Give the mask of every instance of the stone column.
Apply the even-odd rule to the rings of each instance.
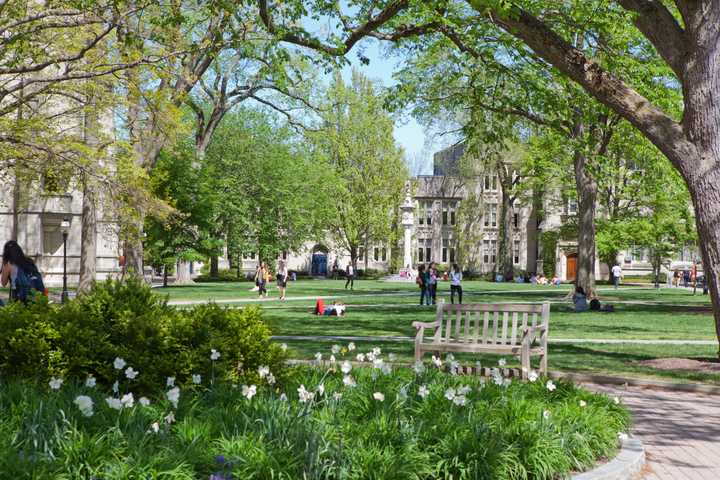
[[[414,214],[415,206],[410,191],[410,185],[409,182],[406,186],[406,194],[405,199],[400,208],[402,213],[402,220],[401,222],[404,230],[403,259],[403,263],[400,269],[407,271],[413,269],[412,262],[412,236],[414,224]]]

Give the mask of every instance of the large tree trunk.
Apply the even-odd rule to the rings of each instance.
[[[190,263],[181,259],[177,264],[176,273],[176,278],[175,285],[182,285],[193,284],[194,282],[190,274]]]
[[[95,191],[93,185],[89,185],[87,177],[83,179],[83,195],[82,208],[81,231],[81,245],[80,266],[78,290],[78,295],[89,292],[96,278],[97,244],[97,224]]]
[[[576,286],[582,287],[588,296],[594,295],[595,289],[595,213],[598,191],[597,183],[592,177],[586,168],[587,158],[582,152],[575,152],[574,161],[575,179],[578,197],[578,213],[577,217],[578,235],[578,249]]]
[[[213,278],[219,278],[218,258],[217,256],[213,256],[211,257],[210,258],[210,277]]]

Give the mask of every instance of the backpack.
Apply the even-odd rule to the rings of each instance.
[[[419,274],[416,278],[415,283],[420,287],[424,286],[423,285],[423,280],[421,275]]]
[[[35,266],[34,266],[28,271],[20,267],[17,267],[17,272],[15,281],[13,298],[25,302],[28,300],[28,296],[34,291],[44,294],[45,288],[42,276]]]
[[[598,299],[592,299],[589,306],[590,310],[598,311],[601,310],[601,305]]]

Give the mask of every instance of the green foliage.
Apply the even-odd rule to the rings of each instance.
[[[200,374],[207,379],[215,375],[237,380],[256,377],[256,369],[259,364],[270,365],[281,376],[283,356],[279,347],[270,342],[270,332],[263,322],[259,309],[251,307],[242,310],[226,309],[213,304],[205,305],[186,310],[178,310],[168,306],[164,298],[153,293],[149,287],[138,280],[129,279],[126,283],[111,281],[97,284],[91,292],[60,307],[42,302],[26,307],[14,304],[0,310],[0,330],[3,334],[0,346],[0,371],[3,375],[33,378],[45,382],[51,375],[80,380],[91,374],[102,384],[108,385],[124,376],[113,368],[113,359],[120,357],[141,374],[135,379],[127,380],[137,392],[147,392],[169,377],[176,377],[179,384],[189,383],[192,374]],[[221,352],[221,358],[213,364],[210,359],[211,349]]]
[[[259,382],[257,395],[248,401],[240,389],[221,382],[210,388],[182,389],[174,423],[166,424],[163,419],[171,409],[164,396],[154,397],[150,406],[137,406],[119,411],[108,409],[101,391],[67,383],[57,392],[19,382],[5,383],[0,391],[0,408],[6,413],[0,420],[0,470],[10,478],[65,478],[91,476],[113,479],[142,477],[205,478],[214,473],[239,478],[390,479],[556,479],[593,466],[599,460],[612,457],[618,448],[617,434],[630,428],[628,410],[604,395],[594,394],[567,382],[558,382],[555,391],[547,390],[544,378],[534,383],[513,382],[508,386],[482,385],[476,377],[451,376],[434,368],[417,375],[407,368],[385,375],[368,368],[351,370],[358,386],[344,387],[341,371],[300,368],[281,388],[273,389]],[[89,395],[94,403],[94,416],[84,417],[72,402],[78,394]],[[464,406],[456,405],[445,397],[448,389],[469,388]],[[324,392],[301,404],[298,391],[301,385],[311,391],[324,384]],[[426,399],[417,394],[424,384],[430,392]],[[160,424],[158,434],[149,429],[154,421]],[[381,402],[372,398],[376,391],[385,395]],[[278,396],[285,392],[287,402]]]
[[[556,249],[558,241],[560,238],[560,232],[556,231],[543,231],[540,236],[540,240],[543,264],[543,272],[535,272],[538,273],[543,273],[546,277],[551,278],[555,275],[555,271]]]

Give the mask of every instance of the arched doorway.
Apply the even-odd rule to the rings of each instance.
[[[316,245],[313,250],[311,261],[311,276],[327,276],[328,249],[322,245]]]
[[[566,261],[566,280],[569,282],[575,281],[577,276],[577,253],[567,255]]]

